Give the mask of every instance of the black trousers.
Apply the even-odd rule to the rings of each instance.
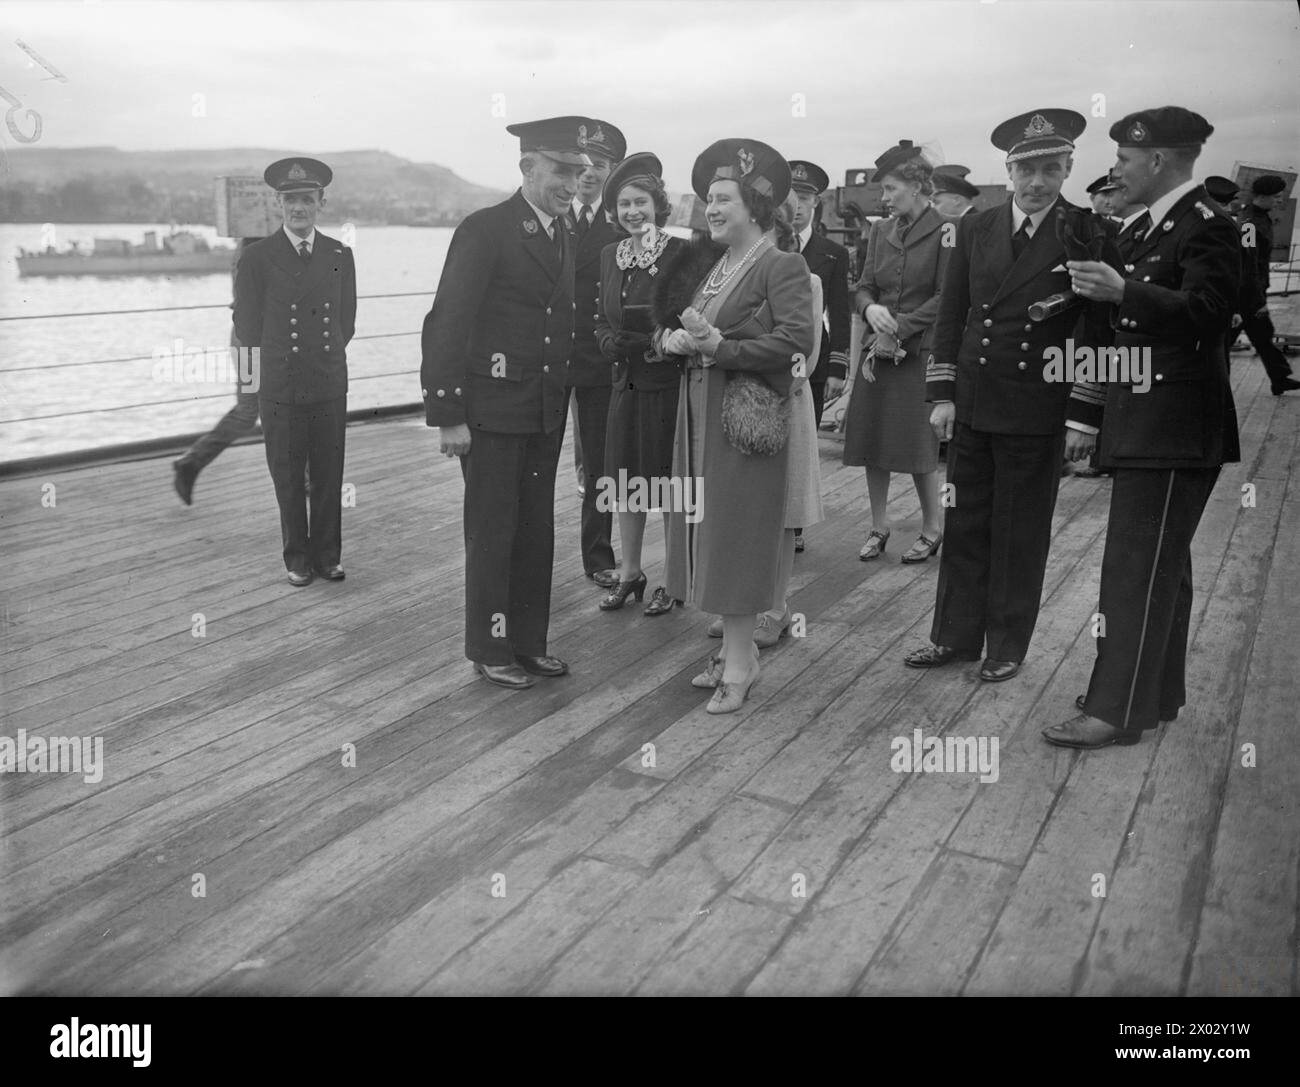
[[[181,458],[201,470],[209,464],[226,448],[236,440],[252,432],[259,418],[259,395],[255,392],[237,391],[235,406],[227,412],[212,430],[199,438]]]
[[[822,380],[816,383],[810,381],[808,385],[811,393],[814,410],[815,426],[819,428],[822,419],[825,399],[826,379],[822,377]]]
[[[466,657],[487,665],[514,664],[516,655],[546,656],[554,553],[554,487],[563,433],[560,427],[550,434],[509,434],[473,429],[470,452],[460,458],[465,483],[464,528],[466,555]]]
[[[577,438],[581,441],[583,474],[585,491],[582,502],[580,540],[584,571],[590,573],[611,569],[615,566],[612,538],[613,513],[597,510],[598,481],[605,473],[606,434],[612,387],[589,387],[573,386],[573,394],[577,409]],[[564,431],[562,426],[559,437],[562,443]]]
[[[1046,436],[987,433],[956,422],[947,455],[947,482],[953,486],[953,504],[947,511],[931,639],[935,643],[978,654],[987,643],[987,658],[1020,662],[1025,656],[1038,616],[1064,448],[1064,431]]]
[[[1185,702],[1185,662],[1193,592],[1190,547],[1205,506],[1221,471],[1218,467],[1193,469],[1115,469],[1102,571],[1098,611],[1105,621],[1104,636],[1097,637],[1097,656],[1084,704],[1086,713],[1117,727],[1129,729],[1154,729],[1159,721],[1173,720]]]
[[[261,398],[260,405],[267,460],[280,510],[284,560],[287,570],[304,573],[313,568],[321,571],[341,561],[341,491],[343,476],[346,418],[346,396],[313,404],[282,404]],[[309,468],[310,494],[304,479]]]
[[[1292,376],[1291,368],[1283,353],[1273,342],[1275,331],[1269,313],[1265,311],[1245,317],[1241,326],[1228,332],[1226,346],[1229,352],[1239,333],[1244,331],[1265,369],[1272,389],[1276,389],[1283,381]]]

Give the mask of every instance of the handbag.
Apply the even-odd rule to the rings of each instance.
[[[789,435],[791,411],[789,397],[782,397],[761,378],[743,371],[728,372],[721,408],[721,418],[724,437],[738,451],[747,455],[774,456],[785,448]]]

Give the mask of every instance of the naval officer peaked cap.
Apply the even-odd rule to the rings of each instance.
[[[700,198],[706,200],[710,185],[716,180],[734,180],[743,188],[749,188],[771,198],[778,205],[788,197],[791,185],[791,173],[789,163],[770,145],[754,139],[732,138],[715,142],[699,155],[692,169],[692,188]]]
[[[973,200],[979,196],[980,189],[966,180],[964,174],[956,174],[939,172],[945,168],[939,167],[932,176],[932,183],[935,193],[953,193]],[[969,172],[967,167],[957,167],[962,171]]]
[[[586,147],[591,134],[598,127],[596,122],[589,118],[580,116],[564,116],[535,121],[515,123],[506,127],[507,132],[520,138],[520,152],[540,152],[555,161],[570,165],[588,166],[590,162],[586,154]]]
[[[791,172],[791,186],[795,191],[811,193],[818,195],[826,191],[830,184],[829,177],[825,171],[814,163],[803,160],[789,160],[789,165]]]
[[[324,189],[332,180],[332,171],[326,164],[316,159],[303,157],[291,157],[275,161],[264,172],[264,179],[267,185],[278,192],[283,193]]]
[[[1102,192],[1112,191],[1118,188],[1118,184],[1112,179],[1108,173],[1098,178],[1087,186],[1086,191],[1089,196]]]
[[[597,155],[613,163],[617,163],[625,157],[627,150],[627,142],[622,132],[615,126],[608,122],[593,118],[589,121],[586,133],[582,133],[580,125],[579,139],[586,139],[581,148],[587,153]]]
[[[1086,127],[1087,121],[1081,114],[1067,109],[1051,108],[1034,110],[1009,119],[996,127],[990,137],[994,146],[1006,153],[1006,163],[1012,163],[1021,160],[1072,151],[1076,141]]]
[[[1159,148],[1173,148],[1196,147],[1202,145],[1215,129],[1202,115],[1182,107],[1166,106],[1131,113],[1115,123],[1109,130],[1109,135],[1120,147]]]

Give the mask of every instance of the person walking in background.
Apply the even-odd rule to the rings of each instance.
[[[296,157],[277,161],[266,168],[264,179],[275,191],[285,219],[283,229],[243,250],[235,270],[234,335],[244,350],[258,350],[260,383],[258,391],[267,460],[280,510],[284,561],[291,585],[306,586],[318,575],[331,581],[345,578],[341,560],[341,513],[348,377],[345,350],[355,331],[356,281],[352,249],[314,229],[333,172],[322,161]]]
[[[863,561],[876,560],[885,550],[891,531],[887,509],[891,472],[911,473],[921,506],[921,534],[901,558],[904,563],[924,562],[941,548],[943,536],[938,490],[938,440],[930,423],[930,406],[926,401],[926,365],[939,306],[939,296],[951,246],[943,243],[954,228],[930,205],[932,166],[911,141],[904,140],[877,157],[873,181],[882,183],[882,199],[891,216],[874,223],[857,289],[855,304],[876,337],[866,346],[848,408],[843,464],[865,467],[872,526],[858,557]]]

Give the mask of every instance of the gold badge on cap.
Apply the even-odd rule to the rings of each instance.
[[[1055,126],[1048,122],[1042,114],[1034,114],[1024,132],[1026,138],[1040,137],[1054,134]]]
[[[807,169],[801,164],[796,166],[793,175],[794,178],[800,180],[807,180]]]
[[[603,132],[599,125],[597,125],[593,134],[589,138],[589,142],[596,143],[603,143],[605,139],[604,133]]]
[[[587,129],[585,124],[580,124],[578,127],[577,144],[581,147],[585,148],[588,142]]]
[[[1148,136],[1148,130],[1140,121],[1136,121],[1130,128],[1129,133],[1129,138],[1134,141],[1144,141]]]
[[[754,169],[754,155],[742,147],[738,150],[737,154],[740,172],[742,177],[748,176]]]
[[[293,181],[304,180],[308,176],[300,163],[295,162],[291,167],[287,173],[287,179]]]

